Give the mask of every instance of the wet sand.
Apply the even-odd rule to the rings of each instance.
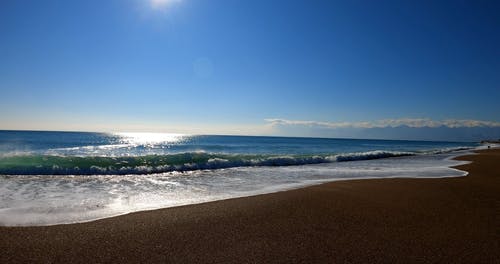
[[[111,262],[134,263],[312,263],[500,263],[500,150],[484,150],[478,155],[463,156],[458,159],[474,161],[458,167],[471,173],[466,177],[433,179],[392,179],[358,180],[335,182],[284,192],[137,213],[85,223],[44,227],[0,227],[0,263],[107,263]]]

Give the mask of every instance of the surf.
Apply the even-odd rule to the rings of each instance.
[[[302,155],[239,154],[227,154],[196,152],[156,155],[132,156],[70,156],[48,155],[16,155],[4,157],[0,157],[0,175],[115,175],[138,174],[150,174],[176,171],[181,172],[197,170],[211,170],[238,167],[249,167],[268,166],[272,167],[306,165],[325,163],[367,160],[428,154],[429,153],[436,154],[467,149],[462,147],[443,150],[434,150],[426,152],[414,152],[384,151],[380,150],[354,153]]]

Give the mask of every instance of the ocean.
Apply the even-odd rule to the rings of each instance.
[[[450,159],[478,147],[479,143],[349,139],[274,137],[200,135],[189,135],[158,133],[109,133],[18,131],[0,131],[0,225],[9,226],[50,225],[89,221],[134,212],[274,192],[337,180],[404,177],[416,178],[463,176],[467,173],[449,167],[465,163]]]

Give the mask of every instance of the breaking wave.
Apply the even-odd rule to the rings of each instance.
[[[70,156],[33,154],[27,155],[17,155],[0,157],[0,175],[114,175],[159,173],[177,171],[182,172],[186,171],[219,169],[237,167],[262,166],[287,166],[352,161],[427,154],[436,154],[468,149],[463,147],[429,151],[425,153],[388,151],[374,151],[354,153],[314,155],[273,155],[251,154],[223,154],[199,152],[191,152],[172,154],[133,156],[119,156],[115,157],[105,156]]]

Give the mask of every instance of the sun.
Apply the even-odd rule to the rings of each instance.
[[[150,4],[153,9],[163,9],[168,7],[174,4],[182,2],[182,0],[149,0]]]

